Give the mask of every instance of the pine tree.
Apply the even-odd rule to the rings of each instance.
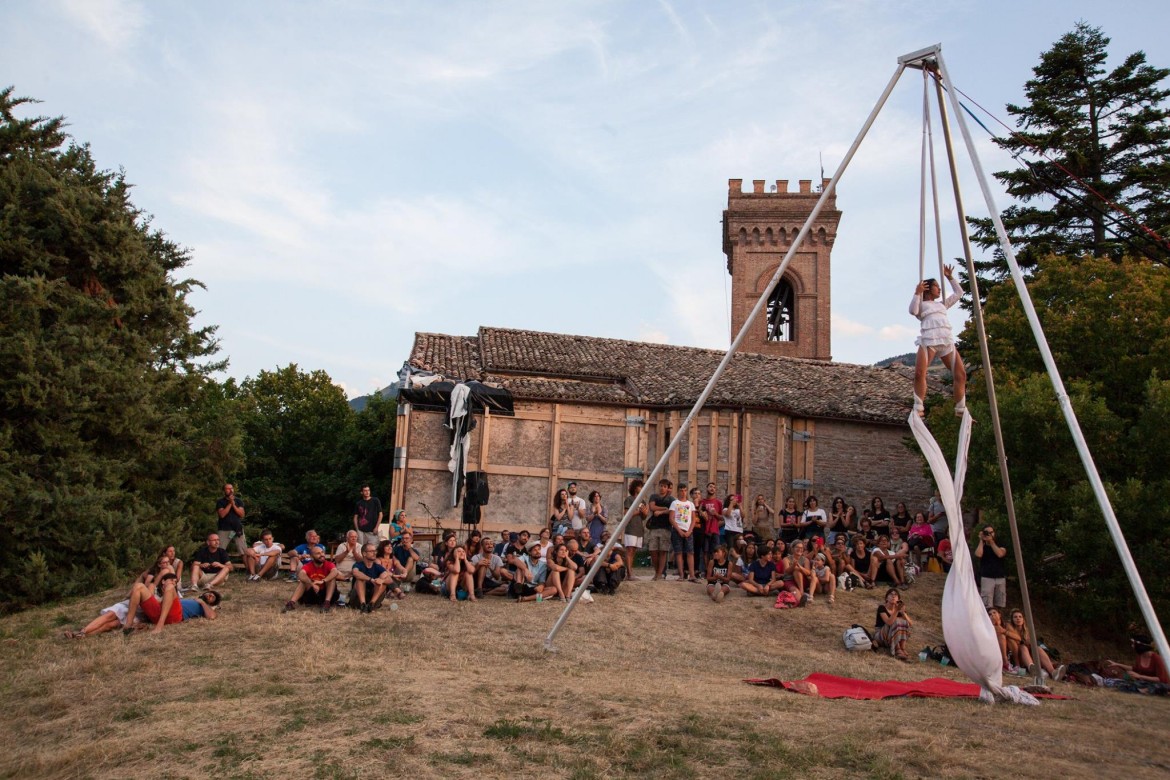
[[[1149,66],[1143,52],[1134,52],[1112,71],[1105,70],[1109,40],[1100,29],[1082,22],[1044,53],[1025,87],[1026,105],[1007,105],[1018,129],[1014,135],[995,142],[1015,155],[1022,167],[994,174],[1020,202],[1003,211],[1002,218],[1023,268],[1034,267],[1038,259],[1048,254],[1079,257],[1087,254],[1117,260],[1124,256],[1141,256],[1170,265],[1170,111],[1164,103],[1170,91],[1162,86],[1170,70]],[[974,240],[986,247],[996,246],[997,239],[990,220],[974,220]],[[1001,278],[1007,271],[997,250],[997,261],[980,269]],[[1134,216],[1132,220],[1109,203],[1118,204]],[[1138,223],[1152,229],[1161,239],[1144,231]]]
[[[0,582],[0,612],[115,584],[168,543],[182,547],[191,532],[194,515],[223,471],[238,467],[239,446],[233,443],[231,418],[208,413],[208,397],[216,390],[207,375],[223,365],[211,359],[217,349],[213,328],[193,329],[187,297],[199,282],[174,276],[189,262],[188,252],[166,238],[132,202],[124,174],[98,170],[87,146],[70,143],[61,118],[19,118],[34,101],[15,97],[11,87],[0,91],[0,517]]]

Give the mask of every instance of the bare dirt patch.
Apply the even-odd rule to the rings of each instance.
[[[734,595],[718,606],[705,598],[700,584],[639,581],[575,611],[550,654],[541,644],[562,606],[489,599],[473,605],[413,594],[398,608],[364,616],[350,610],[278,612],[291,587],[284,583],[246,584],[238,577],[229,585],[220,620],[170,627],[159,636],[110,634],[72,642],[59,639],[61,626],[83,624],[119,595],[115,593],[0,619],[0,641],[9,743],[0,760],[3,777],[219,777],[223,778],[490,777],[802,778],[831,777],[1165,777],[1170,771],[1170,701],[1058,684],[1077,699],[1028,708],[949,700],[830,701],[742,683],[748,677],[800,678],[815,671],[873,679],[964,678],[952,669],[843,650],[839,635],[851,623],[871,625],[880,591],[841,593],[832,607],[820,599],[806,609],[776,611],[770,601]],[[927,574],[904,595],[916,624],[913,648],[942,642],[938,611],[943,578]],[[1066,655],[1079,649],[1074,639],[1052,635]]]

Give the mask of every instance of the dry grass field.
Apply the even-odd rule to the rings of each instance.
[[[119,595],[113,593],[0,619],[7,748],[0,757],[0,777],[301,778],[541,778],[1097,777],[1167,777],[1170,773],[1170,700],[1056,684],[1076,700],[1047,702],[1038,708],[984,705],[969,700],[832,701],[742,683],[746,677],[801,678],[814,670],[879,680],[962,675],[932,663],[902,663],[881,654],[844,652],[839,635],[851,623],[871,624],[879,591],[841,593],[832,607],[820,599],[806,609],[776,611],[768,601],[735,595],[719,606],[702,596],[702,585],[638,581],[575,611],[550,655],[541,645],[561,606],[490,599],[473,605],[413,594],[396,610],[360,616],[351,610],[279,612],[291,587],[284,583],[247,584],[235,577],[218,620],[174,626],[159,634],[109,634],[78,641],[60,639],[62,626],[83,624]],[[941,575],[925,575],[904,597],[917,622],[913,648],[940,643]],[[1043,632],[1069,656],[1101,652],[1054,632]]]

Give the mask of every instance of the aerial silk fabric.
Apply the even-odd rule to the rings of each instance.
[[[448,468],[452,473],[452,492],[451,507],[458,506],[460,499],[460,494],[465,476],[471,427],[471,418],[469,402],[470,388],[465,383],[459,383],[452,388],[449,404],[449,419],[448,426],[451,430],[452,439]]]
[[[934,698],[979,698],[983,692],[979,685],[942,678],[933,678],[917,681],[901,681],[895,680],[877,681],[863,680],[820,673],[813,673],[801,681],[784,681],[777,679],[746,679],[746,683],[782,688],[799,693],[833,699],[876,700],[901,697]],[[1048,695],[1044,698],[1066,698],[1068,697]]]
[[[1007,700],[1030,704],[1039,703],[1026,692],[1004,688],[1002,678],[1002,662],[996,635],[975,583],[972,558],[963,529],[961,507],[972,421],[971,414],[965,410],[960,425],[959,440],[953,477],[949,470],[943,453],[921,417],[912,411],[909,417],[911,430],[930,467],[947,513],[949,532],[953,553],[953,563],[945,583],[942,604],[943,633],[949,654],[956,666],[981,687],[981,699],[986,701]]]

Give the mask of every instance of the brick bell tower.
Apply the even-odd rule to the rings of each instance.
[[[820,196],[820,191],[812,191],[812,180],[799,180],[799,192],[788,192],[788,180],[777,180],[769,192],[765,180],[754,180],[752,192],[742,192],[743,179],[729,179],[728,207],[723,214],[723,247],[731,280],[731,339],[738,333]],[[830,327],[830,257],[841,214],[835,204],[835,191],[789,264],[785,274],[741,346],[742,351],[792,357],[831,360]],[[822,188],[830,181],[824,178]]]

